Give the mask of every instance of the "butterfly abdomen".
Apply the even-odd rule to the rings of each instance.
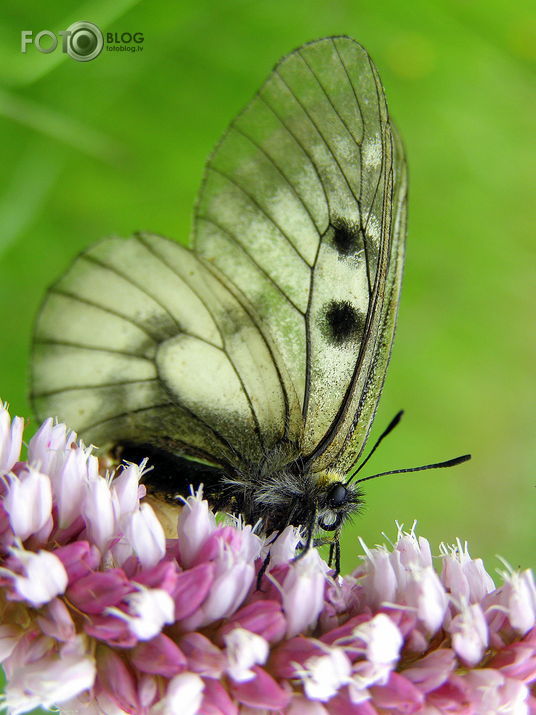
[[[147,459],[150,470],[145,473],[144,483],[149,493],[168,502],[180,504],[178,500],[180,496],[187,496],[192,490],[196,490],[202,485],[205,493],[215,497],[220,489],[225,472],[222,468],[189,459],[150,444],[142,444],[126,443],[115,446],[114,455],[118,460],[139,464],[143,459]]]

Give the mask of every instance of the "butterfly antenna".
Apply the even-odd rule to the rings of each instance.
[[[471,454],[467,454],[449,460],[417,467],[392,470],[380,473],[363,478],[356,481],[356,484],[365,481],[383,476],[404,473],[420,471],[438,468],[443,468],[455,466],[471,459]]]
[[[346,483],[347,484],[353,480],[358,473],[365,465],[369,460],[385,437],[398,425],[401,419],[404,412],[403,410],[400,410],[391,421],[387,427],[379,437],[376,442],[367,456],[357,469],[351,473]]]

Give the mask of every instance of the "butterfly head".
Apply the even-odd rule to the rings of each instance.
[[[316,502],[315,507],[317,518],[315,529],[320,529],[326,531],[336,531],[349,516],[358,509],[362,501],[362,494],[360,490],[351,484],[346,484],[343,475],[333,471],[326,471],[319,476],[315,493]]]
[[[279,450],[271,454],[262,467],[254,467],[224,480],[228,486],[228,495],[239,501],[235,505],[249,523],[261,522],[264,533],[281,532],[290,525],[303,527],[309,535],[322,531],[335,532],[349,516],[358,509],[363,500],[359,487],[346,483],[345,475],[334,470],[313,471],[299,460],[284,460],[284,455]],[[225,498],[218,508],[225,510],[231,506]]]

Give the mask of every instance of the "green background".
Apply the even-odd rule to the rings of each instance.
[[[395,519],[409,526],[417,519],[419,533],[429,538],[436,552],[440,540],[468,539],[473,556],[483,556],[490,572],[498,566],[497,552],[516,567],[534,564],[534,487],[531,424],[533,420],[534,310],[527,284],[535,253],[531,240],[530,153],[533,131],[529,94],[534,22],[527,5],[499,0],[419,0],[405,4],[399,0],[291,0],[147,2],[49,2],[4,0],[0,33],[0,135],[3,159],[0,180],[0,393],[15,413],[31,417],[26,391],[32,321],[45,289],[81,250],[106,234],[150,230],[187,242],[193,205],[206,157],[229,121],[247,102],[278,58],[304,42],[330,34],[349,34],[367,47],[383,78],[390,109],[404,139],[410,166],[410,209],[407,259],[395,349],[374,430],[377,435],[399,408],[407,409],[403,422],[375,456],[368,473],[440,460],[470,451],[474,460],[455,469],[380,479],[367,485],[367,511],[344,531],[344,570],[355,564],[358,534],[370,545],[395,532]],[[90,20],[106,31],[144,32],[143,52],[104,52],[96,60],[81,64],[60,53],[40,54],[32,47],[20,54],[20,30],[62,30],[75,20]]]

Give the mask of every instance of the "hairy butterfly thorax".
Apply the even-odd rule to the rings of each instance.
[[[240,493],[240,502],[239,511],[252,523],[261,522],[263,529],[266,533],[281,532],[288,524],[301,525],[312,534],[317,531],[333,531],[339,528],[347,517],[355,511],[361,501],[361,493],[354,485],[344,486],[344,476],[336,473],[328,472],[317,474],[306,469],[299,463],[294,462],[272,471],[266,470],[254,470],[234,478],[224,477],[223,482],[229,494],[236,498]]]
[[[109,237],[81,254],[48,292],[36,322],[33,345],[32,400],[38,418],[55,415],[78,431],[84,440],[115,451],[119,459],[148,460],[155,468],[145,475],[151,493],[173,503],[201,483],[214,507],[241,514],[267,533],[280,532],[288,523],[304,527],[308,546],[318,532],[337,536],[342,523],[363,501],[355,477],[383,385],[395,329],[404,254],[407,182],[403,146],[392,124],[377,70],[364,48],[349,37],[329,37],[304,45],[282,59],[244,110],[231,123],[207,163],[194,214],[190,248],[156,234],[140,233],[128,239]]]

